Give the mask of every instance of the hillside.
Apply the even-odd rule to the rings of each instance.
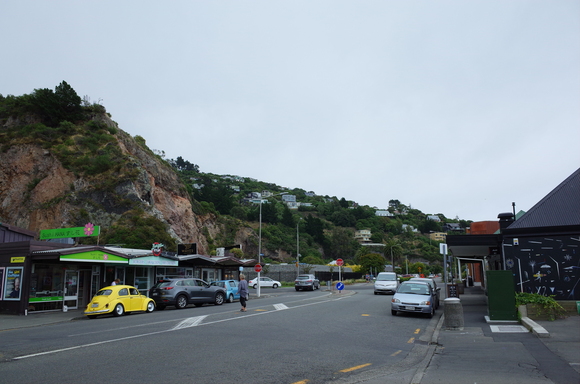
[[[375,214],[376,209],[342,198],[323,196],[297,188],[289,190],[272,183],[261,182],[251,178],[200,172],[197,166],[182,158],[166,159],[150,150],[141,136],[132,137],[118,127],[102,105],[81,99],[65,81],[54,89],[37,89],[29,95],[0,97],[0,221],[35,231],[51,228],[84,226],[88,221],[101,226],[103,232],[98,240],[101,244],[123,244],[130,247],[147,248],[154,242],[163,242],[168,250],[175,251],[177,243],[198,243],[198,253],[209,254],[219,247],[241,244],[245,257],[256,257],[258,250],[259,205],[250,201],[253,193],[265,191],[273,194],[262,207],[262,250],[266,260],[290,262],[295,259],[298,241],[303,262],[322,263],[339,257],[353,261],[369,250],[363,249],[354,239],[355,229],[371,229],[373,242],[384,244],[379,250],[389,249],[387,260],[392,254],[399,264],[404,254],[416,259],[439,263],[438,244],[410,230],[411,226],[425,232],[440,230],[440,224],[427,219],[425,214],[392,199],[390,209],[392,217],[380,217]],[[293,195],[298,203],[292,210],[280,200],[283,193]],[[445,222],[458,222],[439,214]],[[95,241],[86,237],[82,242]]]

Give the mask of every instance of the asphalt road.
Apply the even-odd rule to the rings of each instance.
[[[373,295],[372,283],[338,294],[323,290],[294,292],[294,288],[262,289],[263,298],[249,300],[247,312],[242,313],[238,302],[217,306],[189,307],[183,310],[168,309],[147,314],[134,314],[121,317],[102,317],[92,320],[86,319],[40,327],[3,332],[0,336],[0,375],[2,382],[29,383],[73,383],[90,382],[113,383],[149,383],[172,382],[201,383],[326,383],[338,380],[343,381],[366,370],[384,368],[394,370],[407,357],[430,322],[428,318],[409,315],[390,316],[389,295]]]

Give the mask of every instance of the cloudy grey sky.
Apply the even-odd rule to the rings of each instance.
[[[392,198],[421,211],[472,220],[495,220],[499,212],[509,212],[514,201],[518,210],[527,210],[580,166],[580,2],[576,0],[526,1],[487,0],[453,1],[270,1],[22,1],[0,2],[0,94],[22,95],[38,88],[53,88],[64,79],[82,96],[102,102],[123,131],[144,137],[150,148],[164,151],[168,158],[182,157],[206,172],[244,176],[384,208]]]

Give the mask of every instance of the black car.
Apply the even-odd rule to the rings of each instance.
[[[178,309],[183,309],[189,304],[193,304],[196,306],[201,306],[206,303],[212,303],[216,305],[222,305],[226,297],[226,292],[222,287],[216,286],[212,286],[203,280],[195,278],[182,278],[180,279],[167,279],[159,280],[149,291],[149,297],[155,301],[157,309],[161,310],[168,306],[174,306]]]

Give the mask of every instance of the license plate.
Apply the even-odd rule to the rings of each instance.
[[[406,306],[405,309],[407,310],[414,311],[415,309],[415,307],[413,306]]]
[[[157,293],[152,293],[152,296],[156,296],[159,294]]]
[[[92,308],[98,308],[99,306],[99,304],[94,303],[93,305],[92,303]]]

